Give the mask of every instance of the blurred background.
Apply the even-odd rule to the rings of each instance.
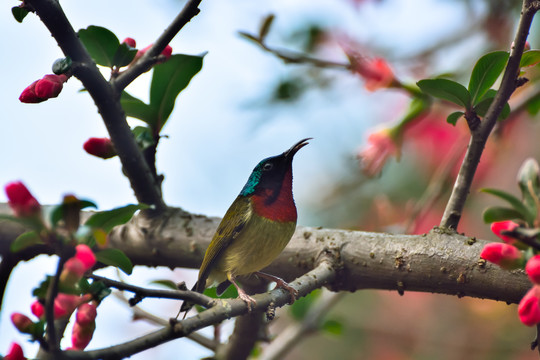
[[[363,78],[344,69],[316,68],[308,64],[287,64],[238,35],[239,31],[257,34],[262,19],[270,13],[276,16],[266,42],[275,48],[296,51],[327,60],[346,63],[347,58],[335,40],[344,36],[355,41],[364,56],[385,58],[399,81],[410,83],[439,74],[449,74],[466,85],[475,61],[488,51],[510,49],[521,5],[520,1],[378,0],[285,0],[263,1],[238,0],[229,2],[203,1],[200,12],[171,43],[174,53],[197,54],[206,53],[202,70],[180,95],[157,152],[158,171],[165,175],[164,196],[168,205],[211,216],[222,216],[259,160],[282,152],[303,137],[315,138],[296,158],[294,191],[301,225],[421,234],[438,225],[468,139],[468,131],[462,118],[455,127],[445,123],[446,115],[455,110],[445,104],[434,106],[428,115],[410,124],[405,133],[400,162],[391,157],[380,175],[367,177],[357,156],[366,147],[368,135],[376,129],[392,126],[404,116],[409,97],[399,90],[366,91]],[[27,85],[51,72],[52,62],[63,55],[37,16],[30,14],[21,25],[12,18],[10,9],[19,1],[4,2],[0,9],[0,36],[4,49],[0,95],[2,138],[0,145],[0,184],[21,179],[43,205],[58,203],[66,192],[94,200],[103,210],[135,202],[128,182],[122,175],[118,159],[102,160],[85,154],[81,145],[90,137],[108,136],[92,101],[75,78],[68,81],[59,97],[37,105],[19,103],[18,96]],[[428,294],[364,291],[344,296],[326,317],[336,325],[304,337],[286,359],[536,359],[538,355],[528,349],[536,333],[518,322],[516,307],[491,301]],[[528,70],[529,86],[518,89],[511,102],[512,109],[522,109],[498,126],[484,153],[459,231],[478,238],[497,240],[482,221],[482,210],[498,201],[477,191],[484,186],[498,188],[519,195],[514,176],[526,157],[540,158],[539,124],[533,103],[522,100],[538,97],[538,67]],[[132,36],[140,49],[153,42],[185,4],[174,0],[114,2],[98,0],[91,2],[67,2],[61,3],[75,30],[92,25],[104,26],[114,32],[120,40]],[[37,348],[14,330],[8,316],[14,311],[30,314],[31,289],[54,270],[54,260],[42,257],[18,266],[10,282],[0,317],[0,354],[4,353],[13,339],[22,344],[28,357]],[[146,333],[155,327],[142,321],[131,321],[130,310],[113,298],[100,305],[96,332],[88,349],[105,347]],[[198,359],[212,353],[187,340],[179,340],[136,355],[131,359],[166,358]],[[197,271],[137,268],[126,280],[142,286],[159,277],[193,282]],[[144,300],[142,307],[165,318],[175,315],[178,303]],[[278,333],[299,319],[286,308],[280,310],[270,332]],[[129,92],[147,102],[150,72],[129,86]],[[530,32],[529,42],[533,49],[540,47],[538,18]],[[224,324],[223,341],[232,325]],[[2,191],[0,201],[7,201]]]

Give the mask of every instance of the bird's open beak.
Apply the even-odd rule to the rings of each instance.
[[[288,150],[284,152],[285,157],[288,158],[292,159],[293,157],[300,149],[308,144],[308,140],[310,140],[313,138],[307,138],[303,139],[294,145]]]

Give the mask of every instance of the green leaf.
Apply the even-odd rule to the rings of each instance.
[[[34,231],[28,231],[18,236],[13,242],[10,247],[11,252],[17,252],[34,245],[39,244],[44,244],[44,243],[40,236]]]
[[[159,285],[172,290],[178,290],[178,287],[176,283],[170,280],[164,279],[160,279],[162,280],[154,280],[149,283],[152,284]]]
[[[514,209],[510,208],[496,207],[491,207],[486,209],[483,213],[483,221],[486,223],[491,223],[500,221],[509,220],[520,219],[525,220],[522,214]]]
[[[518,172],[517,178],[519,187],[522,193],[523,201],[525,205],[529,210],[530,213],[533,214],[532,219],[535,219],[538,211],[537,203],[540,191],[539,166],[536,160],[532,158],[528,158],[523,163]],[[532,221],[528,221],[529,225],[533,225]]]
[[[451,124],[455,126],[457,122],[464,114],[464,112],[459,111],[455,111],[457,112],[454,112],[449,115],[448,114],[447,120],[446,118],[447,123]]]
[[[87,279],[83,278],[79,283],[79,287],[82,289],[83,293],[87,294],[87,293],[92,295],[92,298],[100,302],[106,297],[112,293],[112,290],[108,287],[102,282],[93,280],[91,284],[89,284]]]
[[[145,149],[154,145],[155,145],[155,142],[151,132],[151,129],[145,126],[138,126],[134,128],[133,127],[132,132],[138,145],[141,150],[145,150]]]
[[[78,35],[81,40],[95,62],[96,64],[108,67],[113,67],[115,55],[120,45],[119,41],[115,34],[109,30],[103,27],[90,25],[88,28],[79,30]]]
[[[527,106],[527,110],[530,115],[534,115],[533,116],[538,114],[540,110],[540,95],[537,95],[530,99],[526,106]]]
[[[441,99],[449,101],[467,109],[469,109],[471,105],[471,97],[469,91],[462,85],[454,81],[446,79],[425,79],[417,82],[417,84],[424,93]]]
[[[289,307],[291,315],[297,320],[299,321],[303,320],[306,314],[313,303],[321,294],[321,290],[317,289],[304,297],[297,300]]]
[[[133,265],[130,259],[121,251],[117,249],[109,248],[111,249],[106,249],[99,251],[95,253],[96,259],[100,262],[106,265],[117,267],[125,273],[129,275],[131,274],[133,269]]]
[[[32,294],[35,297],[39,299],[44,300],[46,297],[50,282],[52,281],[53,277],[54,276],[46,276],[45,280],[42,281],[39,286],[33,289]]]
[[[156,115],[153,108],[139,99],[135,97],[124,91],[123,91],[121,95],[120,101],[126,115],[132,117],[139,119],[150,125],[154,122]]]
[[[59,221],[63,219],[66,206],[67,205],[63,203],[53,207],[53,208],[50,213],[50,221],[53,228],[57,225]],[[92,207],[97,209],[97,205],[93,202],[89,200],[80,199],[79,202],[79,210],[86,209],[84,208]]]
[[[520,63],[520,67],[527,67],[535,65],[539,63],[540,61],[540,50],[528,50],[530,51],[525,51],[522,56]]]
[[[104,211],[93,214],[85,223],[85,227],[86,226],[93,228],[98,228],[103,230],[107,233],[115,227],[115,226],[123,224],[130,220],[136,211],[149,208],[149,206],[145,204],[141,204],[135,205],[131,204],[123,207],[113,209],[108,211]]]
[[[338,336],[342,334],[343,332],[343,323],[336,320],[329,319],[324,322],[321,327],[322,330],[329,334]]]
[[[13,6],[11,10],[13,16],[17,22],[22,23],[24,19],[28,14],[29,12],[26,8],[18,6],[14,7]]]
[[[495,82],[503,70],[507,62],[510,53],[503,51],[495,51],[482,56],[477,62],[472,72],[468,89],[472,97],[472,103],[476,104]]]
[[[496,189],[488,188],[484,188],[479,191],[493,195],[499,198],[504,200],[510,204],[514,210],[521,214],[520,218],[525,220],[534,219],[534,218],[522,201],[513,195],[504,191]]]
[[[497,91],[490,89],[486,93],[481,100],[474,107],[475,112],[481,117],[485,116],[495,97]],[[506,119],[509,115],[511,110],[509,105],[507,102],[499,115],[498,120],[502,120]]]
[[[154,68],[150,91],[150,105],[155,115],[152,123],[150,124],[155,133],[159,132],[165,124],[174,107],[176,98],[183,89],[185,89],[193,77],[201,70],[203,61],[203,56],[196,56],[176,54],[164,63],[155,66]]]
[[[137,53],[137,49],[131,47],[125,43],[121,43],[118,47],[114,55],[113,60],[113,65],[120,68],[129,65],[132,61]]]

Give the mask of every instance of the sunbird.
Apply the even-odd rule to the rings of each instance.
[[[292,163],[294,155],[312,139],[308,137],[298,142],[282,154],[264,159],[257,164],[240,193],[229,208],[221,221],[211,242],[207,249],[199,272],[198,279],[192,290],[201,293],[208,287],[217,286],[217,295],[221,295],[232,283],[236,288],[240,297],[250,308],[257,303],[238,285],[235,279],[240,275],[254,274],[275,282],[277,286],[286,289],[291,295],[293,301],[296,297],[297,291],[280,278],[259,271],[271,263],[282,251],[290,240],[296,228],[297,212],[292,193]],[[194,305],[184,301],[180,311],[187,311]]]

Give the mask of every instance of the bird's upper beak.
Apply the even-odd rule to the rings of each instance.
[[[284,154],[286,158],[290,158],[292,160],[293,157],[300,149],[308,144],[308,140],[313,139],[311,138],[306,138],[301,140],[290,148],[290,149],[284,152]]]

